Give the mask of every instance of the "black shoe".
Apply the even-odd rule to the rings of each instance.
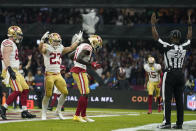
[[[176,125],[172,126],[172,129],[182,129],[182,125],[178,125],[174,124]]]
[[[3,120],[7,120],[6,114],[6,110],[7,110],[3,105],[1,108],[1,116]]]
[[[160,126],[159,124],[157,128],[162,129],[170,129],[171,128],[171,124],[161,124]]]
[[[37,116],[30,113],[26,110],[22,112],[21,115],[22,118],[35,118]]]
[[[61,111],[64,111],[64,108],[62,106]]]
[[[52,111],[53,109],[53,107],[49,107],[46,109]]]

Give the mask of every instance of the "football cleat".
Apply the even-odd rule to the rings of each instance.
[[[158,112],[161,112],[162,108],[161,104],[159,104],[158,107]]]
[[[23,118],[35,118],[37,116],[30,113],[26,110],[24,111],[22,111],[21,116]]]
[[[82,118],[82,117],[74,115],[73,120],[79,122],[88,122],[86,121]]]
[[[1,108],[1,116],[3,120],[7,120],[6,114],[6,110],[7,110],[3,105]]]
[[[174,124],[176,125],[172,126],[172,129],[182,129],[182,125],[178,125]]]
[[[82,119],[88,122],[95,122],[95,120],[85,117],[82,117]]]
[[[49,107],[46,109],[52,111],[53,109],[53,107]]]
[[[161,124],[160,126],[159,124],[157,128],[162,129],[170,129],[171,128],[171,124]]]
[[[152,114],[152,110],[150,110],[146,113],[148,114]]]
[[[55,114],[56,112],[56,116],[60,117],[59,118],[59,119],[64,120],[65,119],[61,112],[62,111],[58,111],[56,110]]]

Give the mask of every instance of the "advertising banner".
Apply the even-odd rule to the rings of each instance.
[[[88,97],[88,107],[99,108],[118,108],[137,109],[148,109],[148,93],[145,91],[126,90],[108,89],[103,88],[105,89],[98,88],[100,89],[92,90],[90,93]],[[69,90],[69,94],[66,99],[66,101],[64,105],[67,107],[76,107],[80,96],[79,91],[75,89],[71,89],[73,90]],[[157,109],[158,108],[158,104],[156,98],[157,97],[153,97],[153,103],[152,107],[153,109]],[[35,106],[36,104],[37,96],[33,94],[29,95],[29,100],[34,100]],[[172,99],[172,106],[175,106],[175,99]],[[185,102],[186,102],[186,95],[185,98]],[[196,104],[194,103],[192,102],[192,104]],[[186,103],[185,103],[185,107],[186,107]]]

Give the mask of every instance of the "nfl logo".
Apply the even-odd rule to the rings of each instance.
[[[187,98],[187,108],[192,110],[196,110],[196,95],[190,95],[192,96],[188,95]]]

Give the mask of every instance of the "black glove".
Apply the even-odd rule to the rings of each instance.
[[[8,67],[8,71],[12,80],[15,80],[16,78],[16,74],[15,73],[9,65]]]

